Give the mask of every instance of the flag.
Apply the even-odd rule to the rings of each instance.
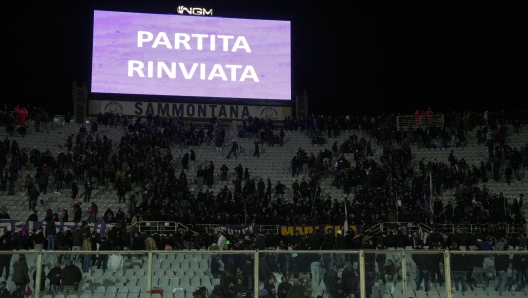
[[[29,285],[27,287],[26,297],[28,297],[32,296],[33,292]]]
[[[418,233],[419,237],[423,242],[425,244],[429,235],[430,234],[426,232],[421,228],[423,227],[419,227],[419,229]]]
[[[345,236],[348,231],[349,226],[348,223],[348,216],[347,209],[347,205],[345,202],[345,214],[344,227],[343,231],[344,229],[344,234]]]

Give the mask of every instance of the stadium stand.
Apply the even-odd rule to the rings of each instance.
[[[228,129],[218,118],[202,125],[150,115],[142,119],[127,119],[121,115],[104,114],[81,126],[51,117],[42,110],[32,110],[26,123],[16,121],[21,115],[4,111],[2,115],[2,173],[1,218],[45,223],[45,230],[4,230],[2,250],[26,249],[25,258],[30,276],[37,269],[37,249],[45,248],[42,258],[46,275],[58,259],[62,267],[69,259],[81,271],[82,279],[71,291],[52,294],[72,298],[90,296],[105,298],[146,297],[148,251],[210,248],[222,253],[193,251],[185,253],[155,252],[152,261],[152,286],[160,289],[153,297],[205,296],[203,287],[210,293],[228,293],[231,280],[234,287],[252,289],[253,253],[224,254],[222,250],[262,250],[273,247],[280,251],[259,253],[259,277],[261,290],[278,291],[284,274],[293,286],[312,296],[342,297],[359,292],[359,252],[304,254],[303,250],[377,249],[381,252],[365,252],[365,283],[370,297],[445,297],[444,251],[436,253],[432,249],[447,249],[453,246],[504,249],[504,242],[519,252],[512,255],[512,262],[528,243],[524,234],[502,229],[506,223],[524,228],[526,212],[522,196],[528,189],[526,182],[528,132],[521,131],[527,120],[526,112],[505,114],[501,112],[444,114],[445,126],[429,125],[397,127],[396,116],[287,119],[279,127],[273,122],[251,117],[243,121],[241,131]],[[312,225],[323,224],[343,225],[346,218],[350,224],[364,227],[358,236],[352,231],[286,235],[225,233],[223,242],[200,224]],[[500,255],[491,252],[482,259],[483,273],[476,272],[477,278],[461,278],[473,288],[464,294],[495,296],[494,283],[503,278],[497,266],[502,266]],[[144,233],[136,223],[151,221],[180,222],[190,227],[164,235]],[[427,234],[411,234],[398,225],[385,224],[380,234],[366,228],[391,222],[425,223],[435,228]],[[509,292],[523,289],[523,275],[518,276],[512,263],[507,270]],[[61,248],[102,251],[88,259],[87,254],[57,256],[51,250]],[[402,269],[402,252],[386,253],[386,249],[413,249],[422,245],[430,249],[422,254],[410,252]],[[487,226],[471,232],[448,230],[444,224],[479,224]],[[50,223],[65,220],[80,223],[55,233],[48,231]],[[20,255],[12,255],[7,266],[14,276]],[[108,223],[104,236],[86,223]],[[478,258],[471,254],[467,268],[477,268]],[[106,271],[104,252],[116,249],[124,253],[108,255]],[[8,289],[18,288],[14,279],[8,279]],[[416,288],[422,278],[427,293]],[[293,259],[288,247],[300,251]],[[45,290],[50,289],[51,279],[45,279]],[[417,269],[423,269],[429,273],[413,275]],[[245,277],[240,286],[235,276]],[[408,289],[402,289],[404,275]],[[480,288],[478,278],[486,279]],[[78,191],[71,184],[77,179]],[[269,284],[270,277],[275,277],[274,285]]]

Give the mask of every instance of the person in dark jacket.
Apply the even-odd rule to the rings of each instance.
[[[443,262],[443,254],[431,254],[427,259],[428,264],[427,265],[429,273],[430,271],[431,282],[437,282],[441,285],[443,284],[444,280],[441,273],[440,268],[440,262]]]
[[[38,211],[35,210],[28,218],[27,221],[29,221],[33,222],[38,221]]]
[[[0,298],[10,298],[12,297],[10,292],[6,287],[7,285],[5,281],[1,281],[3,282],[0,282]]]
[[[65,267],[63,269],[61,275],[61,282],[64,287],[62,292],[67,294],[70,292],[74,292],[76,287],[77,287],[82,278],[82,274],[80,269],[76,266],[74,265],[72,260],[68,260]]]
[[[485,256],[482,254],[475,254],[471,256],[471,263],[473,267],[472,276],[471,276],[475,282],[475,287],[481,286],[485,288],[486,286],[482,278],[483,274],[483,265]],[[474,244],[473,246],[473,250],[476,251],[480,251],[480,248],[478,244]]]
[[[223,272],[222,268],[223,264],[220,255],[217,255],[212,259],[211,264],[211,274],[212,274],[214,278],[219,278],[219,277]]]
[[[12,254],[3,254],[1,255],[0,256],[0,276],[2,276],[5,268],[5,280],[9,279],[10,267],[11,260],[12,258]],[[11,235],[8,231],[8,233],[6,233],[6,237],[2,240],[2,244],[0,246],[0,251],[12,251],[13,249],[12,243],[11,240]]]
[[[518,293],[522,291],[522,284],[524,272],[528,269],[528,255],[525,254],[515,253],[513,257],[512,264],[513,283],[514,283],[516,287],[515,289]],[[523,246],[519,249],[524,250]]]
[[[60,228],[56,235],[56,245],[58,250],[69,250],[69,247],[66,242],[66,237],[64,233],[63,228]],[[58,258],[59,262],[63,262],[62,261],[64,257],[64,260],[68,260],[70,256],[71,255],[64,255],[60,254]]]
[[[337,292],[337,274],[335,270],[334,272],[334,268],[333,264],[329,264],[327,269],[323,276],[323,281],[327,291],[328,292],[333,295],[333,294]]]
[[[136,232],[135,234],[134,232],[134,237],[132,240],[132,245],[130,248],[130,250],[145,250],[145,240],[142,239],[138,232]]]
[[[264,289],[266,289],[268,293],[267,298],[277,298],[275,285],[275,279],[272,275],[270,278],[269,276],[268,282],[264,284]]]
[[[46,275],[44,269],[45,271],[45,264],[42,264],[42,268],[40,285],[40,289],[43,293],[45,290]],[[36,289],[36,281],[37,271],[36,269],[33,273],[33,288]]]
[[[99,256],[97,260],[97,269],[101,269],[102,266],[103,272],[105,272],[106,271],[108,262],[108,255],[106,254],[99,254]],[[111,241],[106,238],[107,237],[102,237],[101,240],[99,247],[99,251],[109,251],[113,249]]]
[[[264,258],[264,254],[260,254],[261,260],[260,258],[259,267],[259,277],[258,277],[260,281],[264,282],[264,283],[268,281],[270,276],[273,276],[273,274],[270,269],[268,263]]]
[[[80,251],[82,246],[83,240],[83,235],[81,230],[79,229],[81,228],[78,228],[73,232],[72,237],[72,250],[75,251]],[[77,261],[78,255],[73,255],[73,259],[75,263],[76,259]]]
[[[84,202],[89,202],[91,198],[91,196],[93,185],[92,186],[93,182],[92,183],[91,178],[89,178],[85,180],[84,187]]]
[[[72,191],[72,199],[76,199],[76,198],[78,194],[79,190],[77,182],[77,179],[75,179],[72,183],[71,187]]]
[[[249,291],[248,290],[247,283],[244,283],[244,278],[240,276],[238,277],[237,277],[235,286],[234,287],[235,293],[240,293],[244,294]]]
[[[299,279],[297,278],[296,277],[293,281],[293,285],[289,288],[287,296],[284,297],[288,298],[300,298],[304,297],[305,288],[301,284]]]
[[[288,280],[287,276],[282,276],[281,281],[282,282],[278,285],[277,294],[277,298],[287,298],[288,294],[289,291],[292,286],[293,285],[289,283]]]
[[[49,290],[54,292],[56,294],[60,291],[60,287],[62,272],[62,270],[59,262],[56,262],[53,268],[48,272],[47,277],[50,281],[50,288]]]
[[[35,244],[35,248],[37,251],[41,251],[43,246],[44,240],[45,238],[43,233],[43,229],[41,226],[33,236],[33,241]]]
[[[452,278],[455,289],[458,293],[459,289],[459,281],[462,286],[462,294],[467,290],[466,275],[467,262],[467,255],[460,253],[451,253],[451,262]],[[460,251],[457,243],[453,241],[451,249],[453,251]]]
[[[12,280],[15,284],[17,286],[24,286],[28,284],[29,284],[30,280],[28,272],[29,271],[25,255],[21,254],[20,256],[19,254],[19,258],[13,265],[13,273]]]
[[[255,239],[255,247],[260,250],[265,250],[265,237],[264,233],[260,232],[258,236]]]
[[[82,214],[83,214],[82,210],[80,206],[76,205],[74,208],[74,216],[73,221],[77,223],[81,222],[82,218]]]
[[[427,259],[429,255],[425,254],[413,254],[412,257],[416,265],[416,281],[417,287],[416,289],[417,291],[421,289],[421,284],[423,280],[424,283],[425,291],[428,292],[429,290],[430,273],[428,270],[428,263]],[[417,243],[416,248],[420,250],[423,249],[423,245],[421,241]]]
[[[509,254],[505,253],[503,254],[496,255],[495,254],[494,259],[495,270],[497,274],[497,283],[495,287],[495,291],[498,291],[500,296],[505,291],[508,277],[509,258]],[[503,251],[507,251],[509,247],[505,244]]]
[[[48,241],[47,250],[55,250],[55,245],[56,245],[55,241],[56,233],[56,226],[54,222],[52,217],[48,217],[47,216],[46,221],[45,235]]]

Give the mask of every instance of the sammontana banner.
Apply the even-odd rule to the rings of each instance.
[[[225,119],[242,119],[249,116],[255,116],[261,118],[269,118],[273,120],[282,120],[291,115],[292,111],[291,107],[267,106],[238,105],[216,104],[182,103],[150,102],[123,101],[89,100],[89,115],[95,115],[102,113],[111,112],[129,116],[146,116],[149,112],[153,115],[159,114],[160,116],[202,118],[209,119],[214,116]]]

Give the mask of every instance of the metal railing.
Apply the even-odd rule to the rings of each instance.
[[[417,115],[415,116],[397,116],[397,128],[401,128],[406,129],[410,126],[411,127],[428,126],[432,125],[439,126],[444,126],[444,115]]]
[[[0,251],[0,256],[11,255],[35,272],[34,284],[29,278],[20,282],[19,277],[26,275],[19,271],[24,265],[17,264],[12,276],[16,275],[14,282],[21,287],[31,287],[35,298],[43,297],[48,291],[43,291],[41,282],[46,280],[42,274],[47,260],[57,259],[62,260],[77,260],[81,258],[84,265],[80,278],[77,282],[63,286],[63,294],[94,293],[101,293],[101,279],[117,281],[116,285],[123,282],[116,291],[122,290],[129,295],[149,298],[153,297],[153,291],[170,291],[174,292],[173,298],[192,297],[191,292],[203,287],[212,289],[214,285],[210,281],[213,258],[219,262],[236,258],[245,258],[250,265],[243,275],[237,275],[241,278],[249,278],[245,283],[252,286],[253,297],[259,297],[260,282],[267,282],[268,278],[283,274],[278,270],[268,271],[273,275],[263,276],[260,269],[268,262],[260,263],[269,255],[277,257],[281,254],[285,254],[285,258],[293,260],[301,255],[312,256],[317,253],[320,259],[312,259],[307,270],[301,269],[293,274],[309,281],[305,286],[305,290],[327,292],[326,287],[316,286],[325,270],[333,270],[329,265],[349,267],[360,274],[360,291],[352,290],[363,298],[374,290],[381,292],[388,289],[379,281],[386,272],[377,270],[383,267],[385,260],[389,260],[395,265],[396,271],[392,280],[393,285],[398,285],[397,290],[402,292],[402,297],[409,297],[409,291],[418,292],[414,287],[420,284],[418,274],[422,274],[420,269],[423,263],[419,263],[420,256],[438,255],[438,272],[445,277],[445,290],[437,286],[436,291],[445,292],[445,297],[452,298],[454,287],[451,266],[451,258],[456,255],[484,255],[484,264],[480,277],[490,283],[497,276],[502,275],[501,270],[509,270],[512,265],[502,268],[498,268],[499,256],[511,263],[511,258],[528,256],[528,251],[460,251],[438,250],[376,250],[284,251],[174,251]],[[122,263],[117,266],[109,264],[108,270],[112,270],[110,274],[102,274],[98,271],[91,272],[92,258],[98,260],[118,259]],[[123,263],[133,264],[130,271],[123,268]],[[200,268],[201,274],[196,276],[192,268]],[[184,280],[187,275],[187,282],[180,284],[180,276]],[[123,278],[117,279],[116,275],[124,272]],[[178,282],[173,286],[173,279]],[[328,259],[330,263],[322,264]],[[220,278],[213,282],[221,282]],[[161,285],[163,279],[167,282]],[[127,288],[129,281],[131,286]]]
[[[177,231],[179,223],[175,222],[163,221],[143,221],[139,223],[140,230],[146,232],[150,234],[154,234],[155,233],[164,235],[170,233]]]

